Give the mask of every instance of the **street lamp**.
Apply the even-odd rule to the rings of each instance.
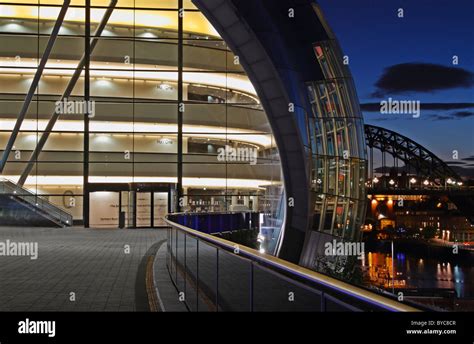
[[[391,180],[390,178],[389,183],[392,187],[395,183],[396,182],[392,179]]]
[[[428,180],[424,180],[423,184],[426,186],[430,185],[429,184],[429,181]]]
[[[411,188],[411,184],[414,184],[418,181],[416,179],[412,177],[409,181],[409,190]]]
[[[376,177],[374,177],[372,181],[373,184],[377,184],[379,181],[380,180]]]

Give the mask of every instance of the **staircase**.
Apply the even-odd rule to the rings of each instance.
[[[0,178],[0,225],[46,226],[69,227],[73,222],[73,216],[41,197],[7,179]]]

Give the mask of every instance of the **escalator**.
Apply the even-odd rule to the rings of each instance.
[[[41,197],[7,179],[0,179],[0,226],[21,226],[44,227],[70,227],[73,223],[73,219],[72,215],[63,210]]]

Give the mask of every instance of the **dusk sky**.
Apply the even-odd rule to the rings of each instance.
[[[465,167],[474,169],[474,0],[419,0],[413,1],[381,0],[319,0],[320,4],[330,25],[338,38],[345,55],[349,55],[349,66],[354,78],[366,123],[384,127],[400,133],[418,142],[448,162],[452,162],[452,150],[459,151],[459,162]],[[380,101],[390,98],[400,100],[419,100],[421,104],[421,116],[415,119],[410,115],[379,114]],[[404,11],[404,18],[399,18],[396,11],[401,7]],[[453,54],[458,56],[458,65],[453,65]],[[370,103],[376,103],[375,110],[370,111]],[[441,105],[432,103],[446,103]]]

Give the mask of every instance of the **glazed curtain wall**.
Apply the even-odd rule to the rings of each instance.
[[[351,273],[351,265],[347,262],[354,257],[342,256],[331,257],[323,254],[324,244],[333,240],[342,241],[359,241],[366,205],[365,189],[366,169],[366,148],[362,116],[357,102],[357,97],[351,76],[342,63],[343,59],[336,41],[328,40],[314,44],[314,52],[325,79],[308,83],[307,87],[313,115],[309,120],[312,157],[312,176],[311,187],[314,203],[313,232],[319,234],[311,236],[312,248],[318,253],[312,255],[313,260],[304,262],[313,269],[333,274],[337,271],[343,271],[342,275]]]
[[[246,208],[272,213],[282,193],[279,158],[270,128],[253,89],[238,61],[212,27],[190,1],[118,1],[118,3],[90,57],[89,79],[83,71],[68,100],[78,103],[85,100],[84,90],[88,88],[94,108],[93,117],[89,118],[89,133],[84,141],[84,112],[61,114],[42,152],[33,159],[34,167],[25,185],[72,213],[76,219],[82,219],[83,173],[86,161],[89,172],[89,182],[162,182],[177,183],[181,174],[185,203],[184,210],[217,211]],[[63,1],[25,1],[2,2],[0,9],[0,148],[5,146],[53,27]],[[84,51],[86,36],[86,15],[85,1],[72,1],[45,70],[2,175],[14,179],[22,173],[56,106]],[[255,164],[244,161],[218,160],[217,149],[226,147],[257,149],[258,158]],[[91,1],[91,33],[92,37],[110,1]],[[63,195],[73,193],[76,205],[70,208]],[[182,154],[179,154],[180,129],[182,132]],[[90,152],[83,152],[86,141]],[[180,4],[185,9],[180,17]]]

